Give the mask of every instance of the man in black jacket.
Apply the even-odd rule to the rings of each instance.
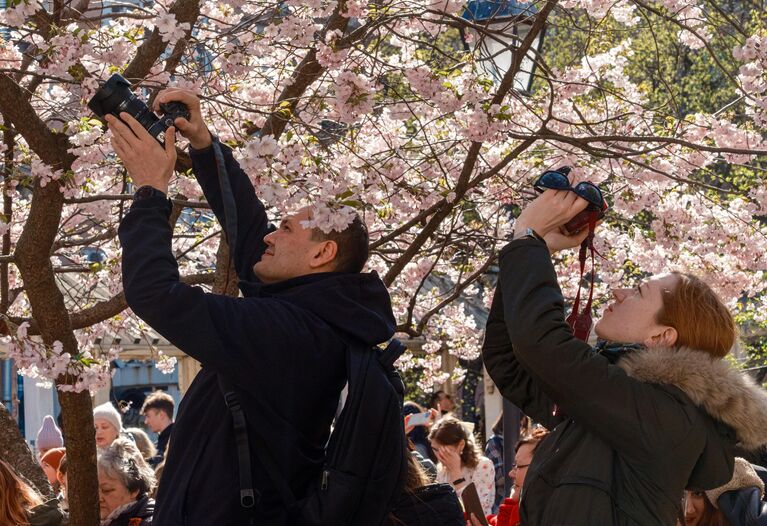
[[[197,526],[286,525],[285,509],[251,439],[251,471],[261,500],[253,512],[240,507],[237,456],[231,418],[218,384],[218,374],[226,375],[239,392],[251,436],[260,433],[269,445],[270,453],[299,499],[319,477],[330,427],[345,380],[345,349],[350,344],[372,346],[391,338],[395,323],[387,290],[377,274],[360,272],[367,258],[367,232],[359,217],[345,230],[326,235],[301,223],[312,218],[310,208],[283,219],[278,229],[271,232],[262,203],[257,198],[252,185],[233,157],[230,149],[222,145],[228,177],[236,200],[238,235],[232,242],[243,299],[214,295],[180,282],[177,263],[171,249],[172,227],[167,221],[172,207],[165,194],[176,161],[173,127],[166,134],[164,150],[134,119],[123,113],[120,119],[108,118],[114,147],[139,190],[118,231],[123,248],[123,274],[126,299],[133,311],[180,349],[204,364],[182,401],[157,498],[156,524],[160,526],[193,525]],[[173,100],[188,104],[191,120],[177,119],[176,126],[189,141],[194,172],[221,225],[226,225],[211,136],[202,120],[198,96],[186,90],[167,90],[157,95],[156,104]]]

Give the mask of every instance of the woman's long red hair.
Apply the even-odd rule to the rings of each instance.
[[[29,524],[26,510],[30,509],[44,502],[39,493],[23,481],[5,461],[0,460],[0,524],[5,525],[21,526]]]

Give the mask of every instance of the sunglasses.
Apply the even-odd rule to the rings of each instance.
[[[574,186],[571,185],[567,175],[570,171],[570,167],[564,167],[556,171],[546,171],[538,178],[534,184],[535,190],[542,193],[547,189],[572,191],[577,195],[589,202],[588,211],[600,212],[598,219],[601,219],[608,208],[607,202],[604,198],[600,189],[594,184],[590,182],[581,182]]]

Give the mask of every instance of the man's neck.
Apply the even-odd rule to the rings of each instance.
[[[160,434],[164,432],[167,428],[173,424],[173,421],[169,421],[159,430],[158,434]]]

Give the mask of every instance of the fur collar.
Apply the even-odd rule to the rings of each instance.
[[[619,361],[618,365],[630,376],[644,382],[674,385],[680,389],[697,405],[703,409],[712,417],[726,424],[735,431],[741,446],[749,450],[757,449],[767,443],[767,392],[756,384],[750,377],[733,367],[727,360],[712,358],[707,353],[687,348],[660,348],[633,352]]]

